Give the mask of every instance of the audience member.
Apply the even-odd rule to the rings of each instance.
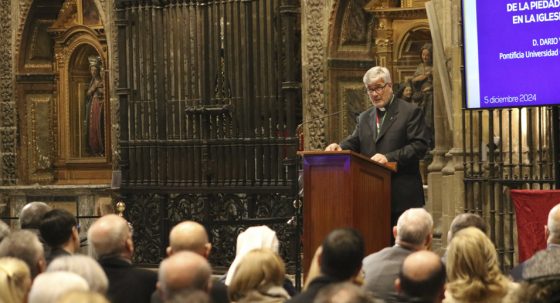
[[[31,289],[29,293],[28,303],[56,303],[62,296],[71,291],[77,290],[80,291],[88,291],[89,289],[87,282],[81,277],[74,273],[58,271],[60,272],[49,272],[40,274],[33,282]]]
[[[83,255],[73,255],[71,256],[63,256],[55,259],[47,268],[47,272],[62,271],[71,272],[77,274],[83,278],[88,282],[89,288],[92,291],[97,292],[104,296],[107,292],[108,286],[108,279],[105,273],[99,264],[91,257]]]
[[[506,302],[512,298],[512,293],[518,288],[518,284],[511,281],[505,276],[501,272],[498,266],[496,249],[491,241],[483,232],[476,228],[472,227],[468,227],[456,233],[453,238],[448,248],[447,269],[447,274],[448,282],[446,286],[445,299],[443,302],[447,303],[474,302]]]
[[[375,296],[384,299],[395,294],[395,281],[398,277],[403,262],[406,257],[415,251],[424,250],[429,248],[432,240],[433,220],[431,215],[424,208],[412,208],[405,211],[399,218],[397,224],[393,229],[395,240],[395,246],[385,248],[380,251],[367,256],[363,261],[363,268],[365,281],[364,286],[367,290],[373,292]]]
[[[256,249],[247,253],[238,266],[235,274],[229,286],[229,290],[230,300],[239,303],[261,302],[266,303],[280,303],[285,301],[291,297],[283,287],[283,283],[285,276],[285,266],[283,261],[276,253],[269,249]]]
[[[6,237],[10,234],[11,231],[9,226],[4,222],[0,220],[0,242]]]
[[[52,209],[50,206],[43,202],[30,202],[23,207],[20,213],[19,217],[19,221],[21,229],[28,229],[33,230],[38,236],[40,224],[43,217],[46,213]]]
[[[206,230],[201,224],[193,221],[184,221],[172,228],[169,237],[169,245],[166,250],[168,256],[170,256],[177,252],[184,251],[190,251],[198,254],[207,259],[210,254],[212,246],[209,242]],[[227,287],[223,282],[216,279],[214,279],[211,285],[209,295],[211,298],[213,303],[225,303],[229,302]],[[162,301],[156,290],[152,296],[151,303],[158,303]]]
[[[406,257],[403,263],[399,274],[399,278],[395,281],[396,295],[387,299],[387,303],[394,302],[441,303],[444,297],[446,277],[445,266],[438,255],[432,252],[425,250],[421,250],[413,253]]]
[[[524,267],[523,274],[523,281],[520,287],[516,293],[515,298],[512,302],[527,303],[546,303],[553,302],[560,303],[560,261],[560,249],[546,249],[536,253]],[[551,212],[555,217],[557,210],[553,209]],[[550,229],[550,223],[548,228]]]
[[[19,221],[21,229],[29,230],[35,234],[38,238],[40,242],[43,246],[44,254],[48,255],[50,249],[41,236],[39,230],[42,219],[45,214],[52,209],[50,206],[43,202],[39,202],[31,202],[25,205],[22,209],[19,216]]]
[[[380,303],[384,301],[378,300],[369,292],[351,282],[341,282],[332,284],[322,289],[317,295],[313,303]]]
[[[225,281],[225,285],[229,285],[234,275],[238,265],[246,254],[253,249],[262,248],[267,248],[271,249],[278,254],[279,248],[279,243],[275,232],[267,226],[258,226],[250,227],[239,235],[237,239],[236,252],[236,256],[227,273]]]
[[[463,213],[456,216],[451,223],[448,231],[447,238],[447,243],[449,244],[454,236],[458,231],[468,227],[476,227],[484,233],[488,232],[487,231],[487,227],[485,222],[483,218],[476,214],[472,213]],[[442,258],[442,262],[446,262],[447,254],[447,250]]]
[[[19,259],[10,257],[2,257],[0,260],[0,302],[7,303],[24,303],[31,286],[31,275],[28,267],[24,262]]]
[[[126,220],[114,214],[110,214],[102,217],[92,224],[88,232],[88,241],[101,266],[105,272],[109,281],[109,287],[107,293],[108,298],[113,302],[128,303],[150,302],[150,297],[155,289],[157,281],[157,273],[150,270],[135,268],[132,264],[132,258],[134,250],[132,238],[132,233]]]
[[[364,253],[364,242],[362,236],[355,230],[347,228],[342,228],[334,230],[328,234],[322,244],[322,251],[318,258],[321,275],[311,281],[306,290],[288,301],[292,303],[309,302],[313,302],[319,291],[327,286],[338,282],[351,281],[359,274]]]
[[[450,228],[448,232],[447,238],[448,244],[455,234],[459,231],[468,227],[473,227],[477,228],[481,231],[486,234],[487,230],[487,225],[483,218],[476,214],[472,213],[463,213],[456,216],[451,223]]]
[[[44,256],[43,247],[39,241],[38,237],[33,232],[26,230],[19,230],[12,233],[1,242],[0,243],[0,257],[12,257],[17,258],[25,262],[29,268],[33,280],[37,275],[45,270],[46,264]]]
[[[225,277],[223,277],[226,285],[229,285],[239,263],[248,252],[254,249],[263,248],[267,248],[272,250],[278,254],[279,252],[279,242],[275,232],[267,226],[256,226],[250,227],[238,235],[236,247],[236,256],[229,269]],[[296,295],[296,291],[292,283],[289,279],[285,278],[284,281],[284,287],[290,296]]]
[[[158,280],[157,287],[164,302],[172,300],[176,293],[188,289],[196,289],[208,292],[211,284],[211,276],[212,270],[206,259],[196,253],[188,251],[181,251],[172,255],[161,262],[158,274]]]
[[[97,292],[93,291],[71,291],[61,296],[57,303],[110,303],[104,296]]]
[[[560,204],[556,204],[549,212],[547,223],[544,227],[547,246],[546,250],[555,250],[560,248]],[[530,263],[534,262],[534,257],[533,257],[520,264],[513,268],[510,272],[510,276],[516,281],[520,281],[524,279],[524,268]]]
[[[44,214],[44,215],[40,225],[40,233],[45,242],[49,246],[50,252],[44,256],[49,265],[55,257],[71,255],[75,253],[79,250],[80,246],[79,232],[77,226],[77,222],[75,216],[63,209],[54,209]]]

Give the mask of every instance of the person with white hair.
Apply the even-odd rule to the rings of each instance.
[[[402,264],[407,256],[416,251],[426,250],[431,246],[433,227],[433,220],[431,215],[423,208],[412,208],[407,210],[400,216],[396,226],[393,229],[395,240],[395,246],[385,248],[364,258],[362,267],[364,274],[364,287],[375,294],[378,298],[385,299],[392,295],[396,292],[394,285],[395,281],[398,277]]]
[[[76,290],[87,291],[90,289],[85,279],[74,273],[68,272],[58,271],[56,272],[46,272],[38,275],[34,281],[29,294],[28,303],[56,303],[62,296],[68,292]]]
[[[250,227],[239,235],[237,239],[236,252],[236,256],[227,273],[225,284],[229,285],[231,282],[239,264],[245,255],[251,250],[261,248],[266,248],[270,249],[276,253],[279,251],[279,242],[275,232],[267,226],[264,225],[260,226],[256,226]]]
[[[64,271],[76,273],[87,281],[90,290],[105,295],[108,288],[108,279],[105,273],[99,264],[91,257],[84,255],[73,255],[69,256],[58,257],[51,262],[47,268],[47,272]]]

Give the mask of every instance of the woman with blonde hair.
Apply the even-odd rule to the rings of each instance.
[[[0,302],[7,303],[16,303],[25,302],[32,283],[30,271],[26,263],[18,259],[10,257],[2,257],[0,260]]]
[[[448,282],[446,286],[445,298],[443,302],[447,303],[480,302],[494,303],[495,302],[508,302],[519,285],[513,282],[502,274],[498,266],[496,250],[493,244],[487,236],[481,231],[474,227],[469,227],[457,232],[453,238],[448,248],[447,263],[447,276]]]
[[[290,297],[286,290],[282,287],[285,276],[285,266],[283,261],[276,253],[269,249],[256,249],[247,253],[240,262],[229,286],[228,292],[231,301],[240,303],[251,302],[273,303],[286,301]]]

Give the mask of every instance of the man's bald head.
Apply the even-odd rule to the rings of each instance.
[[[211,268],[207,260],[200,255],[196,253],[188,251],[181,251],[175,253],[161,262],[158,274],[158,288],[162,295],[164,300],[172,297],[172,295],[185,289],[195,289],[202,290],[207,292],[210,288]]]
[[[90,245],[93,249],[95,254],[98,258],[101,257],[111,255],[119,255],[127,258],[131,258],[133,249],[132,242],[132,235],[126,220],[119,216],[111,214],[99,218],[88,230],[88,240]]]
[[[445,267],[438,255],[430,251],[422,250],[410,254],[403,262],[399,276],[396,282],[396,287],[398,291],[405,294],[410,297],[423,299],[432,302],[439,296],[443,296],[443,288],[445,283],[446,277]]]
[[[199,254],[206,258],[208,257],[212,245],[208,241],[208,235],[203,225],[193,221],[185,221],[176,225],[170,232],[169,241],[170,245],[167,249],[168,255],[181,251],[191,251]]]
[[[547,226],[545,227],[545,231],[547,238],[547,243],[560,244],[560,204],[558,204],[552,208],[549,213],[547,222]]]
[[[42,219],[44,215],[52,209],[50,206],[43,202],[30,202],[23,207],[20,213],[19,218],[20,225],[21,229],[39,229],[40,224]]]

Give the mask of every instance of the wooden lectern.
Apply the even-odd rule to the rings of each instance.
[[[321,245],[324,238],[333,229],[341,227],[351,227],[360,231],[364,237],[366,254],[372,253],[390,245],[391,191],[391,174],[396,171],[394,163],[384,165],[377,163],[362,155],[349,151],[332,152],[322,151],[306,151],[298,153],[303,157],[304,177],[303,234],[303,270],[307,273],[312,258],[316,249]]]

